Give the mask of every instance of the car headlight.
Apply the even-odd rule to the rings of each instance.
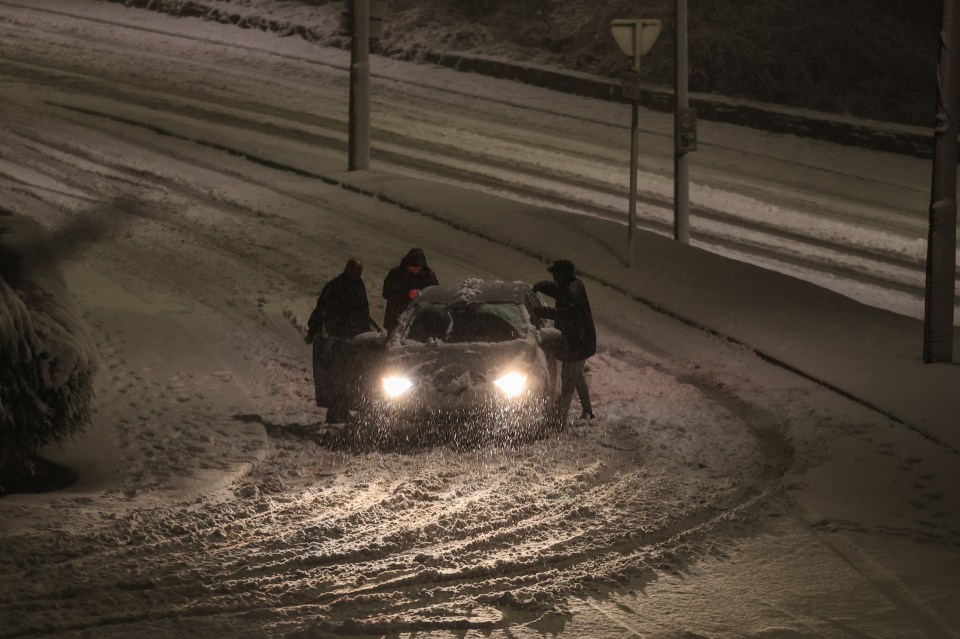
[[[382,378],[382,385],[384,392],[388,397],[393,398],[399,397],[406,393],[413,385],[412,381],[408,377],[391,375]]]
[[[507,397],[516,397],[525,390],[527,377],[523,373],[511,372],[495,380],[494,383]]]

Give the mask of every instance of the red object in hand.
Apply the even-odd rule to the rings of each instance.
[[[419,292],[420,289],[410,289],[409,292],[409,297],[411,300],[415,298]]]

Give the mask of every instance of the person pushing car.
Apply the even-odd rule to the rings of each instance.
[[[384,280],[382,294],[387,303],[384,316],[384,328],[390,333],[397,326],[399,317],[422,288],[438,284],[438,280],[434,272],[429,267],[423,250],[419,248],[411,248],[401,261],[399,265],[391,268]]]
[[[594,419],[587,383],[584,374],[585,360],[596,353],[596,333],[586,289],[582,281],[577,278],[574,264],[570,260],[562,259],[553,262],[548,268],[553,277],[553,281],[541,281],[534,284],[533,290],[555,299],[555,307],[538,307],[537,314],[540,318],[553,319],[556,327],[562,335],[559,357],[562,363],[560,396],[557,401],[557,422],[562,426],[566,419],[574,391],[578,393],[582,408],[582,419]]]
[[[308,332],[303,341],[313,345],[313,358],[315,393],[318,407],[323,404],[321,397],[334,396],[327,407],[326,423],[344,423],[349,416],[349,410],[342,400],[345,395],[344,386],[350,383],[346,375],[347,364],[343,350],[344,341],[368,330],[370,326],[369,307],[365,285],[362,279],[363,265],[359,258],[351,258],[346,262],[343,272],[326,283],[323,288],[308,321]],[[327,394],[324,384],[336,386],[336,392]]]

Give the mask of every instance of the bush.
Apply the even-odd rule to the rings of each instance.
[[[78,308],[68,291],[51,249],[49,237],[40,225],[33,220],[0,210],[0,494],[29,480],[29,475],[37,472],[36,453],[49,444],[62,443],[66,438],[79,432],[88,424],[96,362],[93,349]]]

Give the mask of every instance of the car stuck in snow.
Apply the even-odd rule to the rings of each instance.
[[[425,287],[400,318],[397,328],[387,336],[380,332],[363,333],[345,343],[347,370],[338,373],[351,377],[353,383],[340,386],[351,393],[350,406],[360,412],[360,420],[387,428],[433,421],[482,421],[498,427],[515,427],[535,424],[554,417],[553,412],[559,389],[559,363],[557,359],[560,335],[549,320],[538,319],[536,309],[545,304],[529,283],[466,279],[461,284]],[[318,372],[329,377],[339,374],[330,370]]]

